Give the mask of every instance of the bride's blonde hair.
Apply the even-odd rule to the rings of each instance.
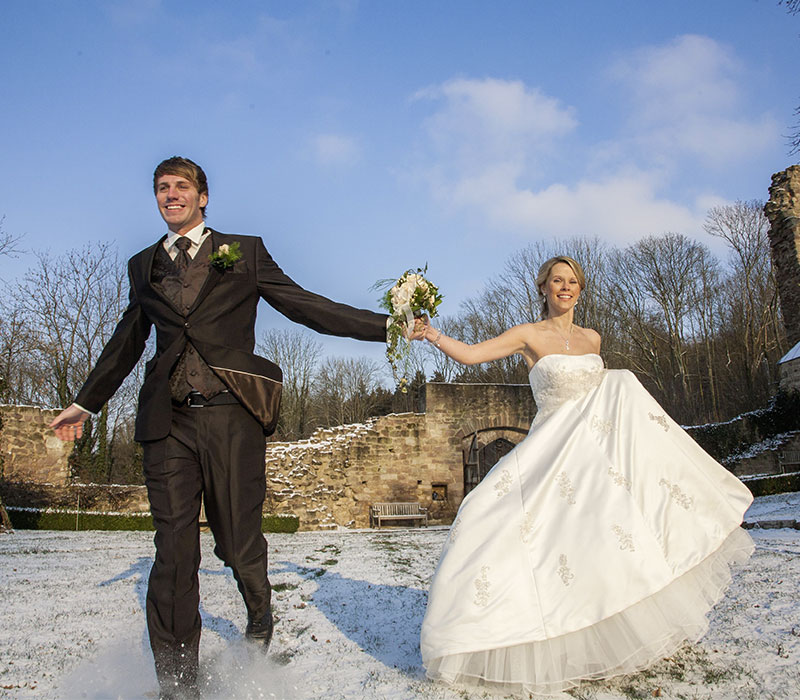
[[[586,283],[584,272],[580,264],[571,257],[562,255],[553,257],[549,259],[544,263],[540,267],[535,281],[538,293],[541,298],[543,318],[547,318],[549,314],[546,297],[541,289],[546,283],[552,269],[557,263],[565,263],[571,268],[577,280],[581,290],[585,289]]]

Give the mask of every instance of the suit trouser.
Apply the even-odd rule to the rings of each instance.
[[[195,684],[201,627],[198,571],[200,562],[199,521],[201,494],[204,498],[206,515],[216,543],[215,553],[233,572],[251,619],[259,619],[269,610],[271,590],[267,575],[267,543],[261,532],[261,518],[266,486],[265,465],[265,439],[260,424],[239,404],[200,407],[174,406],[170,434],[165,439],[144,443],[143,469],[155,528],[156,555],[149,579],[146,607],[148,629],[158,678],[162,687]]]

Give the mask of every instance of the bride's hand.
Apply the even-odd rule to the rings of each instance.
[[[425,334],[428,327],[429,320],[426,314],[424,317],[414,319],[414,325],[412,329],[406,331],[406,336],[408,340],[422,340],[425,338]]]

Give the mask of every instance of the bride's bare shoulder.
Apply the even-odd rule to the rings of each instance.
[[[589,328],[577,327],[576,328],[592,346],[599,350],[601,343],[601,337],[599,333],[593,329]]]
[[[541,325],[543,323],[542,322],[530,322],[517,325],[512,328],[523,337],[534,337],[545,330]]]

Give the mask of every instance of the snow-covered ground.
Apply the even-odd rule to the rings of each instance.
[[[439,686],[425,679],[418,648],[419,630],[425,607],[427,585],[448,532],[446,528],[304,533],[270,536],[270,571],[275,590],[276,633],[268,659],[242,642],[244,610],[233,579],[214,556],[212,536],[203,534],[201,671],[205,679],[204,698],[244,698],[434,700],[499,697]],[[143,612],[147,577],[153,552],[151,533],[19,531],[0,537],[0,698],[157,698]],[[800,529],[751,529],[758,547],[750,563],[738,570],[729,593],[711,613],[709,634],[645,672],[572,690],[568,696],[585,700],[652,697],[721,700],[800,699]],[[800,493],[759,498],[747,514],[750,521],[800,520]]]

